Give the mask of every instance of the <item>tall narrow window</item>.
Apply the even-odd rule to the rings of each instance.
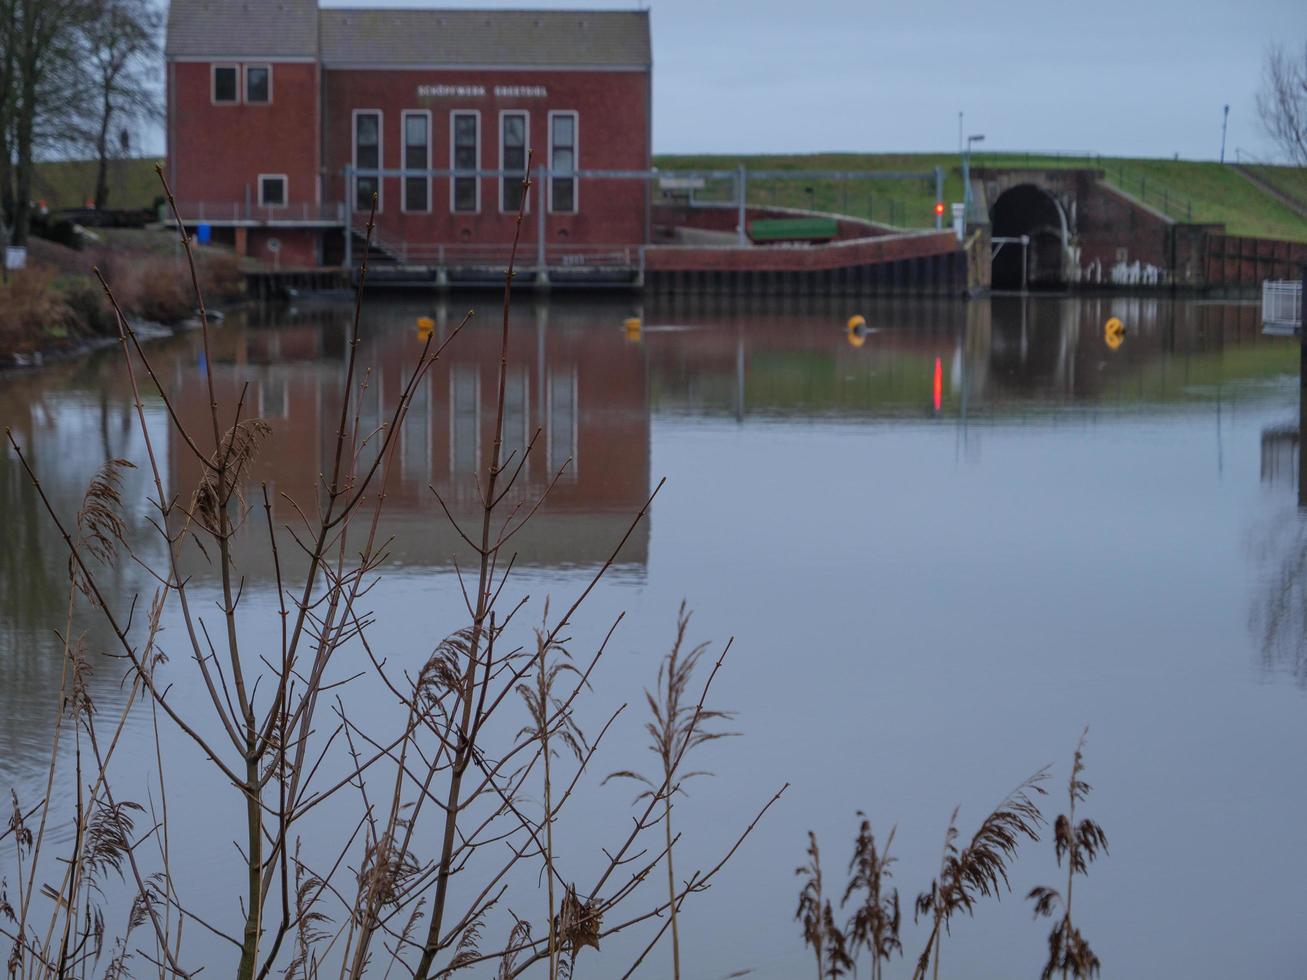
[[[216,104],[235,104],[239,102],[238,79],[239,69],[233,65],[214,65],[213,70],[212,101]]]
[[[479,112],[454,112],[452,116],[452,171],[475,171],[479,163]],[[474,176],[456,176],[452,180],[452,210],[459,212],[475,212],[479,210],[479,180]]]
[[[501,179],[501,210],[505,212],[517,212],[521,207],[523,195],[523,179],[526,173],[528,140],[528,118],[526,112],[509,112],[501,115],[501,154],[500,169],[505,172]]]
[[[245,67],[245,103],[250,104],[267,104],[271,102],[271,67],[266,65],[250,65]]]
[[[557,212],[575,212],[577,208],[577,196],[576,179],[573,175],[577,165],[577,114],[573,112],[550,113],[550,168],[552,172],[550,182],[550,210]]]
[[[404,178],[404,193],[403,210],[411,212],[426,212],[430,210],[430,176],[426,173],[430,168],[430,115],[426,112],[411,112],[404,115],[404,166],[406,171],[424,171],[420,173],[406,172]]]
[[[366,172],[379,170],[381,166],[381,113],[372,111],[357,111],[355,115],[354,156],[354,168],[363,172],[355,176],[355,209],[361,211],[370,211],[374,193],[378,198],[378,210],[380,210],[380,174]]]

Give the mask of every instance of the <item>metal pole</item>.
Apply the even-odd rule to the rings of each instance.
[[[943,169],[939,166],[934,167],[935,179],[935,200],[936,204],[935,213],[935,226],[936,230],[941,230],[943,214],[939,206],[943,200]]]
[[[747,175],[744,165],[738,165],[737,180],[738,210],[738,238],[739,244],[742,248],[748,244],[746,226]]]
[[[1223,165],[1224,161],[1226,142],[1226,137],[1229,112],[1230,108],[1229,104],[1225,104],[1223,110],[1222,136],[1221,143],[1220,161]]]
[[[964,206],[963,219],[964,225],[970,220],[971,202],[971,185],[969,171],[970,145],[968,142],[964,149],[963,158]]]
[[[548,205],[547,170],[542,166],[537,169],[537,185],[539,189],[535,202],[537,210],[537,273],[543,272],[546,266],[545,244],[546,228],[546,210]]]
[[[1022,235],[1021,241],[1022,247],[1022,279],[1021,284],[1023,293],[1028,292],[1028,253],[1029,235]]]
[[[345,169],[345,208],[343,214],[344,236],[344,263],[347,270],[352,269],[352,239],[353,235],[351,202],[350,198],[352,183],[352,167],[347,165]]]

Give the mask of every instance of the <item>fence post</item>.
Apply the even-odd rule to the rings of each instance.
[[[747,179],[745,165],[739,164],[737,174],[738,218],[738,242],[741,247],[747,246],[746,215]]]

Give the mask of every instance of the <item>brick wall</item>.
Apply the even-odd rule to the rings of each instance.
[[[275,62],[271,64],[271,101],[267,104],[212,104],[212,62],[171,62],[168,67],[168,137],[169,171],[178,202],[257,204],[259,174],[284,174],[287,178],[287,206],[318,203],[318,144],[317,129],[318,67],[313,63]]]
[[[577,166],[584,169],[641,170],[650,167],[649,73],[637,71],[509,71],[503,70],[415,71],[326,70],[323,107],[328,200],[337,201],[347,198],[342,172],[353,158],[354,110],[381,110],[383,169],[402,168],[402,115],[407,109],[431,112],[431,156],[433,169],[451,168],[451,111],[472,109],[480,113],[479,159],[483,170],[500,168],[500,112],[508,110],[527,111],[535,166],[548,165],[548,112],[570,110],[578,112]],[[400,178],[383,178],[379,235],[384,240],[430,243],[502,244],[512,240],[515,215],[501,213],[498,178],[481,178],[478,213],[452,213],[450,179],[432,179],[430,213],[401,213]],[[579,189],[579,208],[576,214],[547,213],[545,235],[549,244],[632,244],[646,241],[646,195],[642,180],[582,180]],[[480,86],[486,94],[477,96],[420,96],[419,86]],[[537,241],[536,209],[544,189],[532,190],[532,214],[523,227],[523,242]],[[494,87],[543,87],[547,96],[498,97]]]

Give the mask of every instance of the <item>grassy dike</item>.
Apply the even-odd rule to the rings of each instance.
[[[1307,220],[1253,183],[1232,166],[1209,162],[1112,157],[1086,157],[996,153],[974,155],[973,166],[1027,167],[1095,167],[1105,171],[1108,181],[1179,219],[1225,224],[1230,234],[1307,241]],[[750,180],[750,202],[842,212],[905,227],[929,227],[934,223],[934,180],[878,180],[853,183],[847,188],[832,181],[805,181],[782,179]],[[873,154],[829,153],[801,155],[657,155],[654,164],[664,170],[733,170],[741,164],[751,170],[889,171],[929,172],[938,166],[945,170],[945,202],[962,200],[961,166],[957,154]],[[1307,169],[1258,165],[1257,174],[1289,195],[1307,200]]]

